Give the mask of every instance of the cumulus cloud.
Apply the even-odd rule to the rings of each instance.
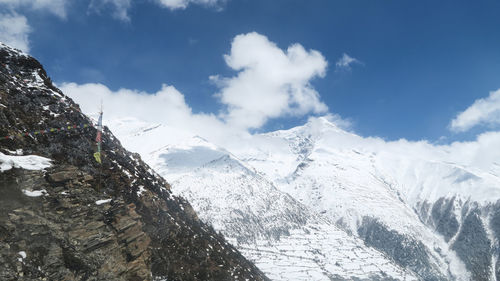
[[[92,0],[89,5],[89,9],[98,13],[105,9],[111,9],[113,17],[119,20],[126,21],[131,21],[128,13],[131,6],[131,0]]]
[[[167,8],[171,10],[185,9],[191,4],[196,4],[211,7],[219,8],[228,0],[154,0],[161,6]]]
[[[478,125],[496,125],[500,124],[500,88],[499,90],[491,92],[487,98],[478,99],[470,106],[464,111],[458,114],[451,122],[450,127],[452,131],[459,132],[464,132]]]
[[[264,36],[256,33],[250,33],[234,37],[230,54],[225,56],[225,61],[230,67],[239,72],[236,76],[228,78],[211,78],[220,86],[220,90],[215,96],[222,104],[222,109],[218,114],[210,113],[193,113],[191,107],[186,104],[183,94],[172,86],[163,85],[161,89],[153,94],[136,90],[124,89],[113,91],[101,84],[92,83],[80,85],[73,83],[64,83],[59,87],[82,106],[83,113],[97,112],[100,99],[104,102],[108,119],[131,117],[148,122],[168,124],[190,131],[216,142],[225,139],[232,135],[248,135],[249,129],[262,127],[269,119],[291,115],[300,116],[310,113],[327,113],[327,106],[320,101],[319,95],[309,83],[313,77],[324,77],[327,63],[319,52],[312,50],[307,51],[300,44],[293,44],[286,51],[282,50]],[[331,114],[327,116],[341,125],[348,125],[345,121],[336,115]]]
[[[67,14],[66,7],[67,9],[68,1],[66,0],[0,0],[0,5],[11,9],[16,10],[20,8],[28,8],[34,10],[47,11],[52,13],[62,18],[66,18]]]
[[[316,50],[306,50],[299,44],[292,44],[285,52],[263,35],[253,32],[236,36],[233,40],[230,53],[224,56],[226,62],[229,67],[238,72],[236,76],[228,78],[221,78],[217,76],[210,77],[221,89],[216,95],[228,109],[219,114],[230,126],[238,128],[258,128],[265,124],[268,119],[287,115],[296,116],[304,115],[308,113],[325,113],[328,109],[326,105],[320,101],[320,97],[317,91],[310,85],[310,80],[316,77],[324,77],[328,61]]]
[[[352,57],[345,53],[344,53],[342,57],[336,62],[336,70],[349,70],[351,69],[351,65],[357,63],[362,63],[357,59]]]
[[[0,41],[10,46],[21,50],[25,52],[29,52],[29,43],[28,36],[31,30],[27,20],[24,16],[14,13],[10,14],[0,14]]]

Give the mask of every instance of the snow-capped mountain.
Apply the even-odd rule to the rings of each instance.
[[[211,223],[215,229],[223,233],[245,256],[251,260],[273,280],[330,280],[334,278],[341,280],[381,280],[388,278],[416,280],[416,276],[397,265],[382,253],[370,247],[366,247],[361,240],[340,229],[328,219],[313,211],[276,187],[253,168],[243,163],[228,151],[214,145],[199,137],[193,137],[178,145],[169,145],[153,149],[146,157],[158,173],[165,175],[177,194],[181,195],[189,200],[203,221]],[[148,126],[139,122],[131,126],[131,120],[115,122],[116,129],[122,126],[129,128],[129,135],[123,140],[130,145],[140,139],[155,139],[161,130],[165,132],[172,129],[162,125]],[[139,129],[130,131],[133,126]]]
[[[223,149],[179,130],[160,124],[152,125],[131,120],[110,122],[110,126],[122,139],[125,146],[140,153],[157,171],[173,184],[174,191],[188,198],[203,219],[230,238],[240,250],[272,278],[278,280],[291,280],[292,272],[301,272],[303,279],[316,280],[316,276],[353,277],[370,278],[366,272],[349,268],[347,264],[366,264],[361,268],[369,268],[367,258],[353,259],[351,263],[333,262],[342,259],[335,254],[352,253],[356,247],[366,253],[357,256],[381,257],[379,264],[389,264],[393,269],[378,270],[398,279],[414,277],[424,280],[497,280],[500,276],[498,237],[500,233],[500,182],[494,165],[487,169],[456,161],[448,148],[404,141],[388,142],[375,138],[364,138],[341,129],[324,118],[312,118],[307,124],[292,129],[251,136],[250,140],[231,142]],[[347,251],[338,251],[344,241],[351,241]],[[314,262],[310,267],[301,268],[307,259]]]
[[[301,202],[319,212],[324,212],[346,229],[358,234],[368,244],[390,255],[401,265],[411,269],[424,279],[453,279],[493,280],[498,273],[497,259],[498,255],[497,233],[492,225],[498,224],[498,218],[492,218],[493,206],[500,197],[500,182],[497,176],[474,167],[469,167],[448,161],[453,158],[448,151],[433,149],[434,156],[414,153],[414,143],[400,142],[388,143],[377,139],[363,138],[340,129],[324,118],[312,119],[305,126],[260,135],[261,141],[254,142],[254,149],[235,151],[238,156],[264,174],[281,190],[288,193]]]

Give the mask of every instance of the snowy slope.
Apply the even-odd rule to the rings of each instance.
[[[195,137],[180,145],[165,146],[147,155],[152,166],[169,181],[176,193],[188,199],[198,213],[201,219],[212,224],[216,230],[221,231],[247,257],[251,260],[273,280],[329,280],[334,277],[344,279],[358,278],[368,280],[380,279],[386,276],[399,279],[416,280],[411,273],[405,271],[379,252],[364,245],[362,241],[339,229],[328,220],[311,211],[287,194],[276,189],[274,185],[226,151],[199,137]],[[143,134],[153,134],[153,132],[142,130]]]
[[[332,255],[336,261],[343,260],[335,254],[347,256],[359,247],[373,259],[362,259],[350,264],[364,264],[361,268],[370,268],[369,264],[378,255],[394,268],[382,270],[395,278],[403,278],[397,267],[387,261],[380,252],[421,279],[426,280],[497,280],[500,276],[500,270],[498,238],[500,234],[500,182],[495,164],[486,169],[457,161],[449,148],[402,141],[388,142],[375,138],[364,138],[341,129],[324,118],[312,118],[305,126],[259,135],[227,143],[224,150],[188,132],[160,124],[149,124],[133,120],[113,120],[109,124],[129,149],[136,151],[174,186],[174,191],[188,198],[203,219],[234,241],[242,252],[257,263],[269,276],[278,280],[290,280],[293,270],[298,270],[304,280],[315,280],[316,276],[368,277],[374,272],[350,271],[348,263],[332,262]],[[348,251],[335,251],[341,247],[340,241],[351,241]],[[378,252],[360,243],[359,238]]]
[[[354,233],[360,232],[366,217],[374,218],[388,230],[403,235],[413,243],[421,242],[426,248],[421,255],[412,258],[421,259],[425,267],[433,267],[433,275],[468,280],[468,272],[479,265],[467,261],[468,256],[463,249],[457,253],[458,248],[453,240],[447,239],[437,228],[443,221],[430,223],[424,221],[425,216],[429,217],[433,206],[440,200],[454,200],[453,219],[461,220],[464,203],[473,201],[478,207],[488,208],[500,198],[500,182],[497,176],[474,167],[468,167],[451,162],[452,157],[444,150],[435,149],[429,153],[413,153],[418,144],[403,142],[388,143],[377,139],[363,138],[340,129],[324,118],[311,119],[306,125],[288,130],[274,132],[258,136],[261,141],[256,141],[251,149],[245,148],[240,150],[236,147],[231,150],[246,162],[267,176],[279,189],[288,193],[301,202],[319,212],[325,212],[329,217]],[[489,214],[483,210],[480,214],[484,222],[481,227],[487,228]],[[484,254],[488,254],[496,248],[490,245],[491,249],[485,247]],[[372,245],[382,250],[389,245]],[[408,260],[400,259],[400,263],[411,265]],[[369,245],[371,237],[363,237],[364,231],[362,236]],[[426,276],[430,273],[422,272],[420,276]],[[391,252],[395,248],[388,248],[386,252]],[[457,228],[455,236],[460,235]],[[474,246],[470,243],[465,248]],[[489,270],[493,273],[495,266]]]

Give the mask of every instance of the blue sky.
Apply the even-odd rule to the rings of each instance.
[[[351,121],[353,130],[364,136],[378,136],[388,139],[405,138],[411,140],[448,141],[473,139],[477,133],[498,128],[497,112],[480,126],[458,132],[450,129],[450,121],[479,99],[486,98],[491,92],[500,88],[500,2],[491,0],[469,1],[367,1],[231,0],[223,2],[212,0],[196,0],[182,8],[174,9],[158,0],[132,1],[128,0],[56,1],[41,7],[24,0],[17,4],[10,0],[0,0],[0,17],[23,17],[26,21],[25,42],[30,54],[40,60],[54,81],[58,83],[71,82],[81,85],[88,83],[99,83],[114,91],[123,88],[153,93],[159,91],[164,83],[173,86],[182,94],[194,113],[200,112],[217,114],[226,105],[213,95],[222,89],[210,76],[235,77],[239,72],[228,66],[222,55],[230,53],[234,36],[256,32],[284,51],[293,43],[299,43],[306,51],[317,50],[328,63],[325,74],[308,76],[307,83],[320,95],[320,101],[328,107],[329,111]],[[251,129],[257,131],[268,131],[303,124],[310,115],[322,115],[325,111],[311,109],[299,114],[270,114],[264,123]],[[335,66],[345,53],[356,60],[345,67]]]

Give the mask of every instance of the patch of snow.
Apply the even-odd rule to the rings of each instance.
[[[145,187],[141,185],[140,187],[139,185],[139,190],[137,191],[137,195],[140,197],[144,191],[147,191],[143,188]]]
[[[33,197],[38,197],[43,196],[47,194],[47,191],[44,189],[40,190],[36,190],[32,191],[28,190],[22,190],[22,191],[26,196]]]
[[[102,199],[104,200],[99,200],[95,202],[97,204],[95,205],[100,205],[108,203],[113,199]]]
[[[19,258],[18,259],[19,262],[23,262],[24,259],[26,259],[27,255],[25,251],[20,251],[19,253],[18,251],[18,255],[21,257]]]
[[[4,172],[13,168],[20,168],[30,170],[42,170],[51,166],[51,161],[53,160],[43,157],[34,155],[20,156],[14,156],[6,155],[0,152],[0,172]]]

